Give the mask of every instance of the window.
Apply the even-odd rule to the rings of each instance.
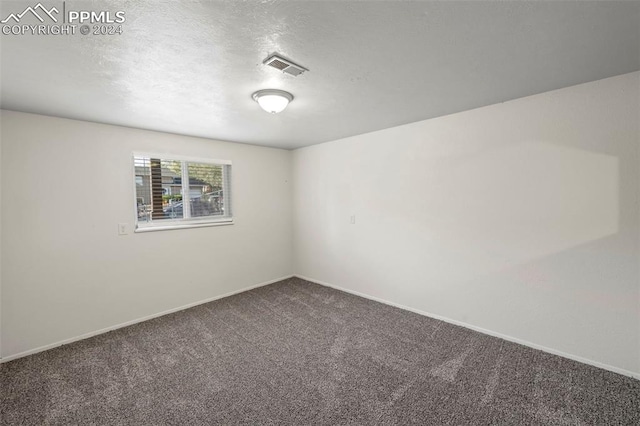
[[[134,171],[136,218],[136,232],[187,227],[208,226],[233,223],[231,208],[231,193],[230,189],[231,173],[231,162],[220,160],[199,160],[168,158],[158,155],[142,155],[134,154]]]

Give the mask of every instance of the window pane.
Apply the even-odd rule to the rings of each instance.
[[[145,157],[134,157],[136,188],[137,212],[139,222],[150,222],[169,219],[180,219],[184,217],[182,205],[182,170],[181,161],[167,160]]]
[[[163,159],[153,154],[134,155],[136,199],[137,209],[136,232],[157,229],[174,229],[182,227],[205,226],[232,223],[230,191],[231,163],[220,159],[221,164],[202,161],[174,160]]]
[[[200,163],[188,163],[189,187],[191,217],[212,217],[224,215],[224,204],[223,165]]]

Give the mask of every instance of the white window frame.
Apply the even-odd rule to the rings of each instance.
[[[134,232],[138,233],[167,230],[183,229],[215,226],[230,225],[234,224],[231,193],[232,189],[232,164],[231,160],[209,159],[168,154],[164,154],[143,152],[133,152],[131,156],[133,189],[133,207],[135,228]],[[188,167],[185,167],[186,163],[193,163],[208,164],[222,166],[229,166],[228,173],[223,173],[223,192],[225,199],[225,209],[230,212],[230,215],[216,218],[206,217],[190,218],[186,218],[171,220],[164,219],[157,222],[138,222],[138,209],[136,179],[135,158],[137,157],[157,158],[163,160],[180,161],[182,164],[182,177],[183,211],[186,216],[189,216],[190,202]]]

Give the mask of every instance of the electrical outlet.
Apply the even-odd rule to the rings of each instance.
[[[356,217],[355,215],[351,215],[350,219],[350,223],[353,224],[357,223],[356,222]]]
[[[118,226],[118,234],[121,235],[128,235],[129,233],[129,227],[127,223],[119,223]]]

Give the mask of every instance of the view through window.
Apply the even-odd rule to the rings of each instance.
[[[188,226],[232,221],[230,181],[231,175],[231,162],[224,161],[209,162],[205,160],[192,161],[166,158],[150,155],[134,155],[137,219],[137,228]]]

